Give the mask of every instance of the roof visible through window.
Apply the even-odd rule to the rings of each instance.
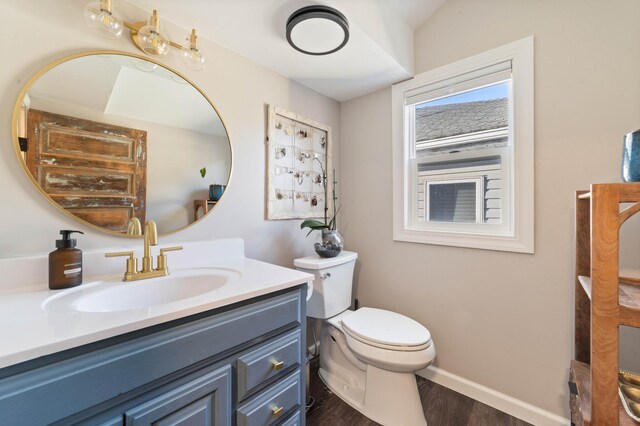
[[[510,81],[504,81],[496,84],[426,102],[416,105],[416,141],[428,141],[472,133],[504,128],[508,127],[508,101]]]

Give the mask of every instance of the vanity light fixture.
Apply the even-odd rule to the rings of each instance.
[[[324,5],[312,5],[300,9],[293,13],[288,19],[286,25],[286,34],[287,40],[293,48],[303,53],[311,55],[325,55],[333,53],[345,46],[349,38],[349,25],[347,19],[342,13],[335,9]]]
[[[129,29],[132,42],[142,51],[147,54],[157,56],[164,56],[168,54],[171,46],[179,50],[184,63],[189,69],[197,71],[204,69],[206,57],[198,48],[198,37],[194,28],[187,40],[189,45],[183,46],[170,40],[162,30],[158,13],[155,9],[148,22],[144,21],[132,23],[123,20],[114,13],[112,0],[98,0],[86,5],[84,11],[85,20],[87,24],[93,31],[102,36],[113,39],[120,38],[125,27]]]

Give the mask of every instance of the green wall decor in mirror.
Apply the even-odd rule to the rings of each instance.
[[[23,169],[38,191],[60,210],[92,227],[116,235],[127,235],[127,223],[135,217],[143,224],[147,218],[155,221],[161,234],[171,233],[184,228],[201,219],[197,207],[209,199],[209,184],[228,185],[232,168],[232,153],[227,129],[215,106],[199,88],[179,73],[153,60],[133,54],[108,51],[95,51],[65,57],[50,64],[40,71],[29,81],[20,94],[13,112],[13,136],[16,153]],[[203,179],[198,171],[206,166],[207,178]]]

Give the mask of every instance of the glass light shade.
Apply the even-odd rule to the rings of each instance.
[[[163,56],[168,54],[170,49],[170,41],[162,31],[159,26],[150,25],[146,25],[139,30],[137,35],[140,47],[145,53],[153,55],[161,55]]]
[[[158,65],[152,62],[135,58],[132,58],[132,64],[138,69],[142,71],[148,72],[152,72],[156,70],[158,67]]]
[[[173,74],[171,76],[172,80],[179,84],[188,85],[189,83],[181,77],[177,75]]]
[[[181,56],[184,63],[189,69],[196,71],[200,71],[204,69],[206,61],[206,57],[196,49],[191,48],[187,46],[182,48],[181,52]]]
[[[104,3],[100,1],[96,1],[86,5],[84,9],[84,15],[87,25],[96,33],[104,37],[112,39],[116,39],[122,36],[124,28],[123,20],[111,11],[110,4],[105,8]]]
[[[313,54],[324,54],[327,52],[335,51],[340,46],[342,46],[347,36],[346,32],[342,26],[332,20],[320,18],[312,18],[300,22],[291,29],[290,38],[294,45],[306,52]]]

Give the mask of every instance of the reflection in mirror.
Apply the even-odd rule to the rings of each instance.
[[[97,228],[126,236],[128,222],[135,217],[144,225],[146,219],[154,219],[161,233],[169,233],[187,226],[200,218],[217,203],[209,199],[209,185],[226,188],[231,170],[231,147],[224,124],[210,101],[194,86],[183,77],[159,64],[135,55],[110,53],[78,55],[58,61],[37,74],[24,89],[15,109],[16,150],[33,183],[57,206],[73,216]],[[207,168],[206,178],[201,176],[201,168]]]

